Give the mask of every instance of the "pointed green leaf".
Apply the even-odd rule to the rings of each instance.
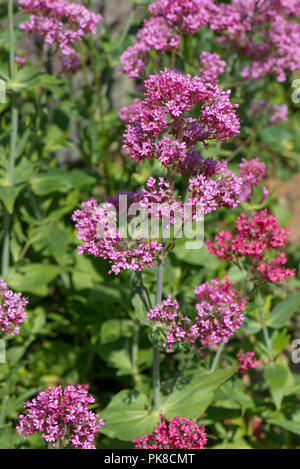
[[[101,412],[101,416],[106,422],[106,424],[101,431],[105,434],[112,438],[117,438],[126,441],[131,441],[147,433],[152,431],[159,419],[159,412],[153,412],[147,407],[151,405],[148,398],[143,394],[128,390],[123,390],[115,396],[105,410]]]

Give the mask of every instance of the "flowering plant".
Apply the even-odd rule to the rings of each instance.
[[[136,2],[105,1],[100,4],[86,0],[8,0],[0,35],[0,109],[2,134],[0,140],[0,266],[0,448],[110,449],[183,450],[213,448],[294,448],[299,446],[299,381],[297,374],[299,335],[297,316],[300,305],[297,238],[297,212],[299,157],[297,90],[292,94],[288,88],[297,87],[300,0],[147,0],[148,8],[139,8]]]

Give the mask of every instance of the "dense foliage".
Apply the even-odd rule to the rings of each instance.
[[[300,0],[178,0],[132,1],[132,11],[120,32],[110,27],[98,12],[92,12],[91,1],[9,0],[0,4],[0,85],[5,87],[6,97],[0,105],[0,260],[0,448],[142,448],[300,448],[300,399],[299,308],[300,304],[299,249],[290,239],[288,204],[270,189],[269,179],[288,181],[299,171],[300,133],[298,83],[300,64]],[[159,223],[169,216],[170,237],[161,225],[156,236],[127,237],[110,224],[120,220],[133,202]],[[188,249],[189,236],[176,238],[176,224],[182,221],[191,228],[204,217],[204,240],[196,249]],[[124,85],[117,90],[118,98],[128,106],[115,105],[116,80],[124,76]],[[125,209],[118,201],[125,195]]]

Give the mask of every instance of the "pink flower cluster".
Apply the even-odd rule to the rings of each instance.
[[[210,21],[210,26],[213,31],[224,34],[220,41],[231,41],[232,44],[241,55],[246,57],[251,61],[250,65],[245,66],[242,72],[242,77],[255,79],[268,74],[275,74],[278,81],[284,81],[286,77],[286,72],[293,72],[300,68],[300,52],[298,46],[300,39],[300,26],[297,20],[300,14],[300,5],[298,0],[290,2],[279,0],[232,0],[231,4],[222,3],[218,6],[214,6]]]
[[[239,329],[244,319],[242,312],[245,308],[246,300],[243,299],[231,285],[228,278],[224,277],[223,284],[220,279],[213,279],[210,284],[207,282],[193,289],[195,293],[198,301],[196,305],[197,312],[196,321],[199,330],[202,346],[210,346],[218,344],[221,342],[228,342],[228,338],[234,335],[235,331]]]
[[[199,336],[199,331],[197,325],[191,325],[189,328],[188,325],[191,321],[188,317],[184,317],[179,310],[179,305],[177,301],[172,299],[170,295],[160,304],[156,305],[153,309],[148,312],[146,319],[149,321],[153,321],[158,322],[167,327],[168,329],[166,341],[163,345],[168,353],[172,351],[173,344],[185,341],[190,344],[195,343],[195,341]]]
[[[63,67],[69,71],[74,71],[79,65],[79,55],[76,51],[73,46],[76,42],[81,41],[84,35],[88,33],[96,34],[96,26],[102,19],[101,15],[92,13],[82,5],[64,0],[19,0],[19,9],[24,13],[31,15],[27,21],[19,26],[26,32],[32,34],[37,34],[42,37],[45,43],[51,45],[56,44],[61,50],[63,57]]]
[[[224,342],[228,342],[228,338],[234,335],[235,331],[239,329],[244,319],[242,312],[245,308],[246,301],[242,299],[235,289],[231,285],[227,277],[225,277],[223,282],[219,279],[213,279],[210,284],[207,282],[194,289],[198,301],[196,305],[197,313],[192,325],[191,319],[183,315],[179,310],[179,306],[177,301],[172,299],[170,295],[162,303],[157,305],[147,313],[147,320],[158,322],[167,328],[167,334],[165,343],[163,345],[168,353],[172,351],[173,345],[180,342],[184,342],[188,344],[194,344],[199,337],[203,347],[212,346]]]
[[[149,54],[151,50],[158,50],[165,53],[179,48],[181,33],[195,34],[197,30],[205,25],[209,19],[207,8],[210,4],[212,0],[158,0],[149,6],[149,10],[152,15],[149,20],[145,20],[140,30],[138,32],[134,44],[127,49],[121,56],[121,65],[118,69],[133,79],[145,75],[146,68]]]
[[[194,34],[201,28],[207,24],[209,20],[209,9],[213,0],[157,0],[149,6],[150,13],[155,16],[164,17],[169,25],[179,31],[190,34]]]
[[[145,100],[136,100],[133,105],[121,110],[120,117],[127,122],[123,145],[124,151],[136,161],[147,159],[157,158],[165,166],[169,166],[173,162],[184,161],[186,154],[186,150],[197,143],[213,138],[220,141],[226,141],[235,136],[239,131],[240,124],[236,114],[237,105],[232,105],[230,101],[230,91],[222,91],[217,85],[207,81],[205,77],[185,75],[171,70],[166,69],[157,75],[151,75],[145,82]],[[198,104],[202,105],[199,117],[195,118],[187,118],[184,114],[191,111]],[[164,136],[158,140],[167,131],[169,136]]]
[[[26,298],[22,297],[21,293],[15,293],[11,290],[8,289],[6,283],[0,279],[0,332],[7,336],[14,336],[20,332],[20,325],[27,316],[27,313],[23,310],[28,303]]]
[[[211,53],[204,51],[199,55],[201,66],[200,73],[204,73],[208,81],[212,81],[216,80],[220,74],[224,73],[227,65],[225,61],[220,58],[219,54],[215,53]]]
[[[242,190],[240,194],[240,199],[242,202],[246,202],[250,196],[252,191],[252,186],[258,186],[266,172],[266,166],[264,162],[259,162],[258,158],[247,160],[243,158],[239,166],[239,176],[243,183]],[[266,189],[264,194],[267,194]]]
[[[245,352],[242,350],[240,350],[237,355],[238,363],[239,369],[238,367],[237,373],[244,375],[249,368],[256,368],[258,364],[258,362],[255,356],[255,352]]]
[[[165,416],[162,415],[160,421],[154,429],[152,433],[139,438],[133,441],[136,449],[203,449],[207,441],[206,434],[204,426],[199,426],[194,420],[181,417],[170,418],[169,424],[165,421]]]
[[[163,17],[154,17],[144,21],[142,28],[138,31],[134,45],[129,47],[122,55],[120,59],[122,65],[118,69],[133,79],[145,75],[148,54],[151,49],[162,51],[164,53],[173,49],[177,49],[179,45],[180,39],[178,35],[173,33]]]
[[[207,214],[219,208],[234,208],[238,206],[240,202],[238,197],[241,191],[242,184],[240,178],[236,177],[227,167],[227,161],[217,161],[209,160],[204,160],[204,163],[200,163],[201,173],[189,179],[189,194],[190,196],[187,202],[187,207],[188,205],[193,212],[196,206],[201,207],[202,213]]]
[[[208,159],[204,160],[198,155],[197,165],[193,169],[195,176],[191,177],[188,182],[188,198],[185,204],[180,200],[175,199],[170,188],[170,184],[162,178],[159,178],[158,184],[155,178],[149,178],[147,182],[146,187],[142,192],[142,197],[140,201],[140,205],[147,209],[148,214],[157,218],[168,217],[169,221],[171,225],[181,222],[192,224],[194,220],[201,221],[204,215],[221,208],[236,208],[239,204],[239,194],[241,190],[241,180],[232,173],[227,167],[227,162],[223,161],[217,161]],[[189,158],[187,158],[187,166],[182,165],[179,170],[187,174],[189,170]],[[191,158],[194,158],[193,154],[197,152],[191,152]]]
[[[78,231],[77,237],[84,243],[78,247],[79,254],[86,252],[91,255],[105,259],[111,264],[111,269],[109,273],[119,274],[121,270],[128,269],[139,271],[146,267],[154,266],[156,258],[162,247],[161,244],[151,238],[148,243],[144,236],[140,236],[136,239],[124,238],[121,232],[117,227],[117,215],[115,210],[112,210],[112,204],[107,203],[100,206],[94,198],[88,201],[82,203],[82,209],[74,212],[72,218]]]
[[[287,104],[271,106],[266,100],[260,100],[258,101],[252,101],[250,104],[250,111],[254,118],[264,116],[268,116],[268,124],[277,125],[284,121],[288,121],[288,105]]]
[[[288,230],[280,227],[276,218],[265,210],[258,212],[253,212],[253,216],[248,218],[246,214],[241,214],[235,224],[235,229],[233,232],[227,231],[221,231],[215,238],[215,244],[207,239],[206,245],[207,249],[212,253],[217,255],[218,259],[225,259],[238,261],[241,258],[246,258],[249,264],[248,269],[250,272],[253,280],[260,280],[277,284],[287,281],[294,276],[295,272],[285,268],[286,260],[286,255],[278,250],[285,248],[288,241]],[[269,256],[273,256],[272,260]]]
[[[47,391],[40,392],[37,397],[32,400],[25,403],[26,414],[19,415],[19,423],[17,427],[19,435],[24,435],[24,439],[33,434],[41,434],[43,439],[55,447],[57,441],[59,440],[69,444],[72,448],[81,449],[95,449],[94,441],[95,435],[105,423],[103,419],[98,419],[99,415],[93,412],[88,410],[88,406],[95,402],[94,396],[88,395],[88,385],[68,385],[64,389],[60,386],[49,387]]]

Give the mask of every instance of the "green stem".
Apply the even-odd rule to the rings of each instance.
[[[94,77],[98,105],[100,125],[101,125],[101,131],[104,150],[104,172],[106,181],[107,191],[109,195],[112,195],[114,191],[114,186],[112,176],[111,164],[109,152],[109,144],[108,137],[105,126],[104,114],[102,98],[101,85],[101,78],[97,68],[96,57],[96,49],[92,38],[90,42],[91,52],[91,66]]]
[[[153,376],[154,398],[154,409],[159,411],[160,407],[160,359],[159,350],[153,345]],[[165,259],[163,258],[159,261],[158,269],[158,273],[156,291],[156,304],[160,304],[162,299],[163,280],[164,276]]]
[[[210,371],[211,373],[214,372],[217,366],[223,351],[226,343],[222,342],[219,347],[216,353],[213,361],[211,367]]]
[[[13,92],[11,100],[11,123],[10,144],[8,170],[8,181],[10,186],[14,185],[13,175],[15,163],[18,128],[18,118],[17,97]],[[4,220],[3,227],[4,231],[3,235],[2,256],[1,268],[2,270],[2,276],[5,277],[9,268],[10,252],[10,215],[4,206]],[[16,73],[15,66],[15,48],[14,25],[13,4],[13,0],[8,0],[8,7],[9,28],[10,44],[9,56],[10,70],[10,76],[11,82],[15,80]]]
[[[257,294],[258,301],[259,305],[259,309],[261,321],[261,323],[263,330],[263,334],[265,343],[267,350],[268,356],[271,360],[272,356],[271,351],[271,346],[269,334],[266,324],[264,313],[263,303],[260,291],[258,291]]]

